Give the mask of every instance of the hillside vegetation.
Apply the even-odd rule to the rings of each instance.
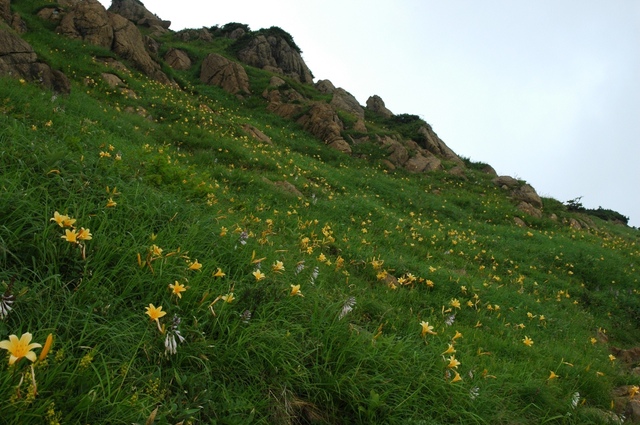
[[[8,341],[0,346],[0,422],[27,424],[542,424],[618,424],[640,386],[640,377],[632,372],[638,361],[627,350],[640,345],[639,231],[593,217],[589,228],[573,229],[567,222],[586,218],[553,199],[544,198],[543,219],[524,215],[489,175],[470,165],[460,177],[443,170],[418,174],[382,166],[380,147],[362,144],[352,157],[330,148],[295,123],[265,111],[266,101],[257,94],[242,99],[200,82],[196,71],[163,70],[178,85],[163,85],[135,71],[116,71],[99,59],[115,56],[111,51],[57,35],[52,25],[33,15],[46,2],[20,1],[11,6],[24,17],[30,30],[22,36],[49,65],[64,72],[71,82],[71,94],[60,96],[23,79],[0,78],[0,294],[0,341],[32,333],[35,355],[13,362]],[[162,49],[179,46],[199,61],[213,51],[230,57],[231,40],[222,37],[209,42],[182,42],[170,33],[162,37]],[[367,126],[381,134],[408,131],[406,124],[367,115]],[[262,93],[273,73],[246,66],[254,93]],[[102,72],[117,73],[128,90],[113,89],[101,77]],[[273,142],[259,142],[242,130],[247,123],[263,131]],[[312,87],[285,78],[288,84],[322,101],[323,96]],[[515,226],[514,217],[522,217],[528,227]]]

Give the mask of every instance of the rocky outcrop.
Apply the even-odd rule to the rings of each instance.
[[[325,103],[313,103],[311,107],[307,113],[296,121],[302,125],[304,129],[323,141],[331,147],[346,153],[351,153],[351,149],[347,142],[342,138],[341,133],[344,128],[343,124],[336,112],[331,106]]]
[[[141,2],[134,0],[112,0],[112,3],[108,11],[120,15],[124,17],[136,25],[145,26],[154,29],[160,28],[161,29],[166,30],[170,27],[171,23],[170,21],[162,20],[154,14],[147,10]]]
[[[267,144],[272,145],[273,143],[270,137],[265,134],[260,130],[254,126],[249,124],[245,124],[242,128],[250,137],[256,140]]]
[[[329,94],[333,93],[336,89],[336,88],[332,83],[330,80],[320,80],[314,85],[317,90],[324,94]]]
[[[361,119],[364,119],[364,110],[355,97],[342,88],[338,88],[333,91],[333,97],[330,103],[333,107],[347,112],[357,116]]]
[[[432,129],[429,125],[421,127],[418,131],[420,135],[424,136],[426,143],[424,147],[429,151],[435,155],[443,158],[447,160],[453,161],[463,166],[463,162],[454,151],[449,148],[437,135]]]
[[[209,30],[205,28],[199,29],[188,29],[182,30],[176,33],[175,32],[175,37],[183,41],[187,41],[198,40],[208,42],[212,41],[213,37]]]
[[[366,104],[366,108],[371,111],[380,115],[386,118],[391,118],[394,114],[390,110],[386,108],[384,101],[377,95],[373,95],[367,99]]]
[[[172,68],[178,70],[185,70],[189,69],[192,65],[191,59],[189,57],[184,51],[179,49],[171,48],[166,53],[164,56],[164,61]]]
[[[200,75],[200,80],[204,83],[218,86],[222,88],[226,91],[232,94],[250,94],[249,81],[248,75],[244,69],[240,64],[231,61],[220,55],[212,53],[205,58],[202,64]]]
[[[543,202],[533,187],[510,176],[499,176],[493,179],[493,183],[505,190],[509,190],[509,196],[519,202],[518,209],[527,214],[537,217],[542,217],[542,213],[540,210],[543,206]]]
[[[309,69],[303,60],[299,52],[289,45],[284,38],[272,35],[263,35],[261,34],[256,36],[243,48],[238,53],[238,58],[243,62],[249,65],[291,77],[304,83],[313,83],[313,77]]]
[[[153,60],[147,51],[142,35],[136,26],[129,20],[117,14],[109,12],[96,0],[83,0],[73,4],[63,16],[58,27],[57,32],[71,38],[80,39],[84,41],[110,49],[123,58],[131,61],[136,68],[150,77],[162,83],[169,84],[169,79],[161,70],[159,64]]]
[[[433,171],[441,168],[441,160],[432,154],[428,152],[419,153],[413,157],[408,160],[404,166],[408,171],[416,173]]]
[[[11,23],[12,18],[10,6],[10,0],[0,0],[0,20],[2,20],[9,24]]]
[[[19,37],[16,33],[9,29],[0,27],[0,75],[12,76],[18,78],[22,78],[26,80],[39,82],[42,86],[60,93],[70,93],[70,83],[66,76],[60,71],[52,69],[49,65],[38,61],[37,55],[30,44]]]

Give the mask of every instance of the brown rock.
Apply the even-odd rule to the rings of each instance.
[[[327,145],[330,147],[346,154],[351,154],[352,150],[349,144],[343,139],[337,139]]]
[[[542,212],[527,202],[523,201],[522,201],[518,204],[517,208],[521,211],[527,214],[535,217],[540,218],[542,217]]]
[[[390,153],[388,160],[396,166],[401,166],[405,164],[409,158],[409,152],[401,142],[389,137],[385,137],[380,139],[381,144],[386,147]]]
[[[167,51],[164,57],[165,62],[172,68],[178,70],[186,70],[191,67],[192,63],[188,55],[184,51],[179,49],[172,48]]]
[[[59,22],[62,18],[62,14],[60,9],[56,7],[46,7],[38,11],[37,16],[41,19],[52,22]]]
[[[610,349],[611,353],[619,360],[629,366],[634,365],[640,363],[640,347],[636,347],[629,349],[622,349],[611,346]]]
[[[10,0],[0,0],[0,20],[4,21],[8,24],[10,24],[12,19],[10,4]]]
[[[438,158],[433,155],[423,156],[422,154],[418,154],[407,161],[404,167],[409,171],[414,173],[425,172],[433,171],[441,168],[441,162]]]
[[[70,9],[64,14],[56,31],[61,34],[73,39],[81,39],[89,43],[111,49],[113,44],[114,37],[114,33],[109,14],[103,6],[96,0],[86,0],[71,5]]]
[[[520,182],[514,178],[509,176],[499,176],[493,179],[493,183],[500,187],[505,188],[509,188],[513,189],[518,187],[520,186]]]
[[[269,136],[268,136],[261,131],[257,128],[249,124],[245,124],[244,126],[243,124],[243,130],[251,137],[259,141],[267,144],[272,145],[273,143]]]
[[[111,87],[113,88],[117,87],[125,85],[124,84],[124,82],[117,75],[109,73],[102,73],[101,75],[103,80]]]
[[[248,74],[240,64],[233,62],[222,56],[217,54],[211,53],[204,60],[201,67],[200,80],[205,83],[218,86],[222,88],[226,91],[232,94],[250,94]]]
[[[200,41],[211,42],[213,39],[213,35],[205,28],[195,30],[197,29],[186,29],[179,32],[175,34],[175,37],[183,41],[202,40]]]
[[[524,221],[518,217],[514,217],[514,223],[519,227],[525,228],[528,227]]]
[[[334,108],[342,110],[357,116],[361,119],[364,119],[364,110],[353,95],[341,88],[338,88],[333,91],[333,97],[330,103]]]
[[[386,118],[392,117],[394,114],[390,110],[386,108],[384,101],[377,95],[373,95],[367,99],[366,104],[366,108]]]
[[[166,30],[170,27],[171,22],[162,20],[154,14],[147,10],[141,2],[136,0],[113,0],[108,11],[120,15],[137,25],[149,27],[157,26]]]
[[[290,46],[284,38],[273,36],[258,35],[251,40],[243,49],[238,52],[238,58],[243,62],[252,66],[276,72],[296,79],[304,83],[313,83],[313,77],[309,69],[303,60],[299,52]]]
[[[342,139],[341,134],[344,127],[342,122],[333,108],[329,105],[325,103],[313,103],[308,112],[296,121],[306,130],[323,141],[328,144],[338,139]]]
[[[524,184],[512,192],[512,197],[518,200],[523,201],[531,205],[536,208],[543,208],[543,203],[541,199],[535,190],[530,184]]]
[[[333,93],[336,89],[336,88],[332,83],[330,80],[320,80],[315,84],[315,88],[319,91],[324,94],[329,94]]]
[[[294,195],[299,198],[303,198],[304,197],[303,193],[298,190],[293,184],[287,181],[279,181],[274,183],[274,185],[280,188],[286,192]]]
[[[0,75],[5,75],[32,81],[37,81],[43,86],[54,91],[65,94],[70,92],[70,84],[66,76],[60,71],[51,69],[49,65],[39,62],[36,54],[31,46],[12,31],[7,29],[0,29]]]
[[[114,35],[112,50],[120,56],[133,62],[137,69],[138,69],[150,77],[162,83],[169,84],[170,82],[168,78],[160,69],[160,65],[152,59],[146,50],[142,35],[136,26],[128,20],[116,14],[110,14],[110,22],[112,26]]]
[[[270,86],[275,87],[277,88],[286,84],[286,81],[281,78],[276,76],[272,76],[270,79],[269,84]]]
[[[447,171],[448,174],[458,177],[464,180],[467,180],[466,170],[465,167],[464,167],[460,165],[456,165]]]
[[[302,105],[285,103],[276,102],[272,102],[267,105],[267,110],[275,114],[284,118],[291,119],[295,118],[301,114],[304,108]]]
[[[438,156],[447,160],[453,161],[464,166],[464,162],[459,158],[457,154],[446,145],[437,135],[432,129],[431,126],[427,125],[420,128],[418,131],[426,140],[425,149]]]

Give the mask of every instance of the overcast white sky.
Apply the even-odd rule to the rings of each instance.
[[[457,154],[492,165],[499,174],[525,179],[542,195],[565,201],[581,196],[585,207],[613,209],[630,218],[630,225],[640,226],[640,1],[636,0],[436,0],[270,0],[198,1],[144,0],[147,9],[172,23],[171,29],[198,28],[234,22],[246,23],[254,30],[277,25],[290,33],[303,52],[303,58],[317,79],[328,79],[353,94],[363,106],[373,93],[382,97],[391,112],[420,115]],[[108,8],[111,0],[100,0]]]

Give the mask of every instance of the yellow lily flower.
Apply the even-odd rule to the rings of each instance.
[[[178,296],[178,298],[181,298],[182,294],[181,293],[187,290],[187,287],[183,285],[177,281],[176,280],[174,284],[169,284],[169,288],[171,289],[173,294]]]
[[[159,322],[159,319],[166,315],[166,312],[162,311],[162,306],[160,306],[156,308],[153,304],[149,304],[149,305],[146,309],[146,313],[151,319],[156,321]]]
[[[457,352],[452,344],[448,344],[448,346],[447,350],[442,353],[442,355],[451,354],[453,354]]]
[[[77,239],[80,240],[91,240],[92,238],[92,234],[91,234],[89,229],[81,228],[80,229],[77,234]]]
[[[448,358],[449,362],[447,366],[447,368],[457,368],[461,363],[456,359],[454,355]]]
[[[437,335],[437,333],[433,331],[433,326],[428,324],[428,322],[423,321],[419,324],[422,326],[421,335],[423,337],[425,337],[426,334]]]
[[[252,273],[257,281],[259,281],[265,278],[267,276],[260,271],[261,270],[257,270]]]
[[[231,303],[235,298],[233,293],[229,293],[229,294],[222,296],[221,297],[222,300],[228,303]]]
[[[117,206],[117,203],[111,198],[109,198],[107,204],[106,203],[106,208],[112,208]]]
[[[304,297],[304,296],[300,291],[300,286],[299,284],[297,285],[291,285],[291,289],[290,296],[299,296]]]
[[[195,261],[189,263],[188,269],[191,270],[198,271],[202,268],[202,264],[198,262],[197,258]]]
[[[549,374],[548,380],[551,380],[559,378],[559,377],[554,371],[550,371],[550,376]]]
[[[224,277],[225,275],[225,273],[220,269],[222,268],[217,268],[217,270],[213,275],[213,277]]]
[[[272,271],[279,273],[283,272],[286,269],[281,261],[276,261],[272,266]]]
[[[525,345],[529,346],[529,347],[533,345],[533,340],[531,339],[527,336],[524,336],[526,337],[522,340]]]
[[[457,382],[462,380],[462,379],[459,373],[456,370],[454,377],[450,382],[453,383]]]
[[[42,344],[34,343],[30,343],[32,338],[32,333],[25,333],[19,338],[15,335],[10,335],[8,340],[0,341],[0,348],[7,350],[10,354],[9,361],[9,365],[12,365],[21,358],[25,357],[33,363],[36,359],[36,355],[32,350],[35,348],[40,348]]]
[[[61,236],[61,238],[71,243],[78,243],[77,237],[78,235],[75,229],[66,229],[65,231],[65,235]]]

